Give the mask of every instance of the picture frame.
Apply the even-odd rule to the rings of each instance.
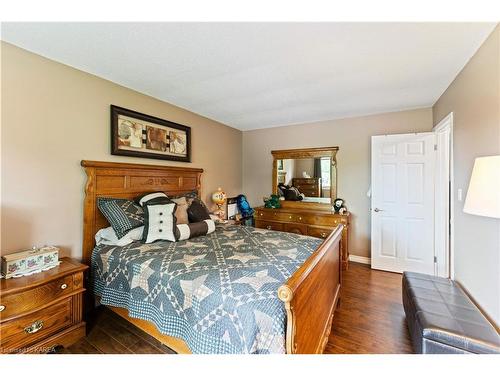
[[[226,202],[226,216],[228,220],[236,220],[236,217],[239,213],[240,215],[239,210],[237,206],[237,197],[231,197],[233,198],[228,198]]]
[[[110,108],[111,120],[111,154],[114,155],[158,159],[185,162],[191,162],[191,128],[187,126],[117,106],[111,104]]]

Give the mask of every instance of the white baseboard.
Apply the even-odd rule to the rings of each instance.
[[[356,263],[371,264],[371,258],[361,256],[353,255],[349,255],[349,261],[356,262]]]

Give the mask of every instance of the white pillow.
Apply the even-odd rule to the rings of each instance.
[[[150,243],[159,240],[165,240],[174,242],[177,240],[176,235],[176,218],[174,214],[177,205],[173,202],[165,204],[146,204],[144,207],[145,218],[144,219],[144,224],[143,241],[146,243]]]
[[[168,198],[166,194],[162,192],[154,192],[145,195],[140,198],[139,202],[140,206],[143,206],[150,201],[153,202],[157,201],[161,203],[162,199]]]
[[[111,227],[104,228],[98,231],[95,236],[96,245],[106,245],[121,246],[125,246],[135,241],[138,241],[142,239],[143,232],[144,226],[142,226],[132,229],[121,238],[119,240],[114,229],[110,226]]]

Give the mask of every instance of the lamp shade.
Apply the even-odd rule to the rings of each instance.
[[[212,198],[213,202],[218,205],[222,205],[225,203],[226,199],[226,193],[219,187],[217,191],[214,194],[213,192]]]
[[[471,177],[463,211],[467,213],[476,215],[496,218],[500,218],[500,155],[495,156],[481,157],[476,158]]]

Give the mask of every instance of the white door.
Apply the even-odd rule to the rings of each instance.
[[[371,171],[372,187],[371,218],[371,262],[372,268],[396,272],[410,271],[434,274],[434,217],[435,143],[435,133],[416,133],[411,134],[372,136],[372,167]]]

